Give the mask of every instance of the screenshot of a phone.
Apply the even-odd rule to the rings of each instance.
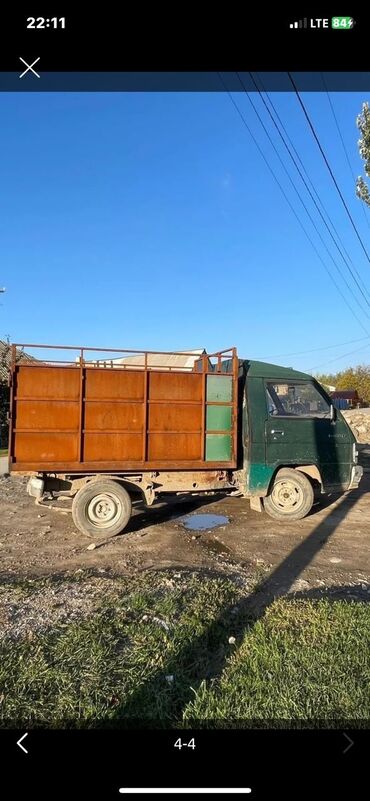
[[[117,13],[11,13],[3,32],[0,59],[1,167],[0,368],[0,745],[12,798],[32,790],[40,797],[118,798],[123,795],[247,795],[252,798],[299,798],[302,788],[315,799],[339,787],[351,797],[364,788],[369,715],[370,553],[370,75],[365,66],[367,16],[337,16],[324,9],[321,16],[251,13],[244,24],[232,15],[205,25],[189,10],[175,18]]]

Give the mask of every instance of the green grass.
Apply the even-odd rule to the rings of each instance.
[[[260,620],[253,622],[241,605],[242,590],[229,580],[196,574],[169,581],[168,575],[149,573],[130,580],[118,578],[115,593],[107,597],[92,616],[25,640],[4,639],[0,645],[0,713],[2,725],[21,721],[23,725],[78,726],[113,725],[119,721],[135,718],[162,721],[163,725],[189,725],[194,722],[264,720],[363,720],[370,717],[369,680],[370,609],[365,603],[346,602],[278,600],[268,609]],[[228,642],[230,636],[236,636],[235,646]],[[37,588],[36,581],[28,589]]]
[[[193,702],[186,707],[185,718],[236,720],[248,719],[297,721],[355,719],[369,720],[370,714],[370,609],[366,603],[321,600],[315,602],[287,600],[280,600],[275,602],[245,635],[241,646],[234,655],[219,679],[209,684],[203,682]]]

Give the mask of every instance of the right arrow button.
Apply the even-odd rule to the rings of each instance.
[[[343,751],[343,754],[347,753],[354,744],[354,742],[347,734],[343,732],[343,735],[349,743]]]

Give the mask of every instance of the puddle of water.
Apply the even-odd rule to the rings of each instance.
[[[201,531],[210,529],[230,523],[229,522],[229,518],[223,515],[211,514],[195,514],[186,516],[180,519],[180,521],[186,529],[197,531]]]

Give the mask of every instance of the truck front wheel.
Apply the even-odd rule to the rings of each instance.
[[[310,481],[303,473],[291,468],[283,468],[277,472],[272,486],[268,494],[263,500],[264,508],[270,517],[280,520],[298,520],[303,518],[308,514],[312,507],[314,500],[314,492],[313,487]]]
[[[119,483],[112,480],[99,480],[90,482],[81,488],[74,497],[72,505],[72,517],[77,528],[82,532],[96,539],[108,538],[119,533],[126,527],[131,515],[132,506],[129,494]]]

